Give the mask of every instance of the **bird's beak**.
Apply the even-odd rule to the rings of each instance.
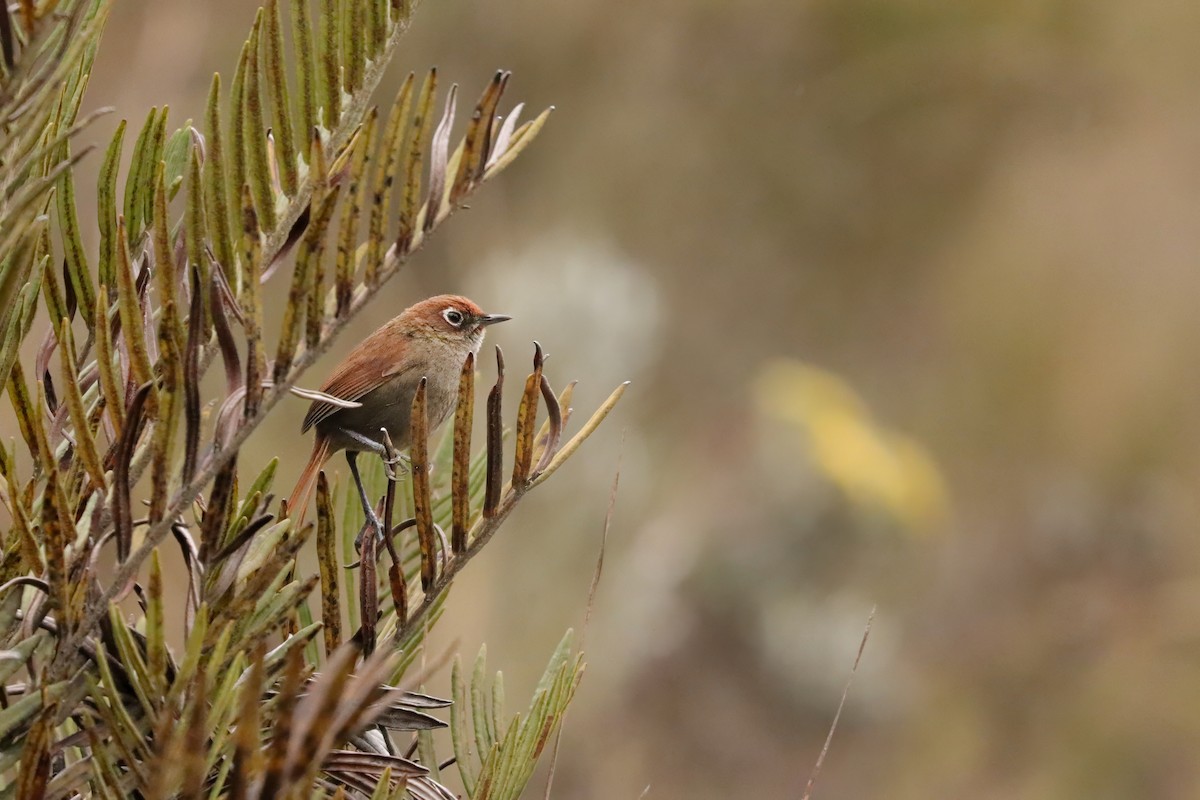
[[[478,324],[484,327],[510,320],[512,317],[508,315],[496,314],[489,314],[479,317]]]

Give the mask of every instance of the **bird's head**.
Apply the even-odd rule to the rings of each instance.
[[[449,341],[461,341],[469,345],[471,350],[477,352],[483,340],[486,328],[491,325],[511,319],[508,315],[486,313],[476,304],[466,297],[455,295],[438,295],[414,304],[402,314],[415,328],[425,331],[430,336]]]

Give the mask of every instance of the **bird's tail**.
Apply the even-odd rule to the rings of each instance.
[[[289,517],[293,520],[293,530],[298,529],[303,523],[308,503],[321,468],[331,455],[331,449],[329,441],[325,437],[317,436],[314,442],[314,446],[309,460],[295,486],[288,500],[287,505]]]

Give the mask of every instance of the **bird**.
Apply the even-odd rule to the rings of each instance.
[[[386,429],[397,451],[410,445],[410,418],[413,399],[422,377],[426,380],[426,402],[429,430],[437,428],[455,409],[461,371],[468,354],[478,354],[488,327],[511,319],[509,315],[485,313],[476,303],[461,295],[442,294],[417,302],[370,334],[343,359],[319,390],[323,394],[359,404],[352,408],[314,399],[303,422],[301,433],[316,428],[311,455],[287,502],[288,513],[297,529],[303,522],[308,501],[322,466],[336,453],[343,450],[367,520],[378,536],[383,536],[383,525],[367,496],[357,465],[358,454],[368,452],[386,458],[381,429]]]

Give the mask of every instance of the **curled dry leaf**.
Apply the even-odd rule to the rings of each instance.
[[[454,83],[448,93],[443,114],[434,133],[431,146],[431,162],[429,191],[424,209],[425,215],[423,229],[426,233],[430,232],[439,220],[448,171],[450,133],[456,108],[458,86]]]
[[[496,381],[488,396],[487,405],[487,467],[483,518],[493,518],[497,514],[502,486],[503,449],[502,395],[504,375],[504,360],[502,350],[496,345],[497,375]]]

